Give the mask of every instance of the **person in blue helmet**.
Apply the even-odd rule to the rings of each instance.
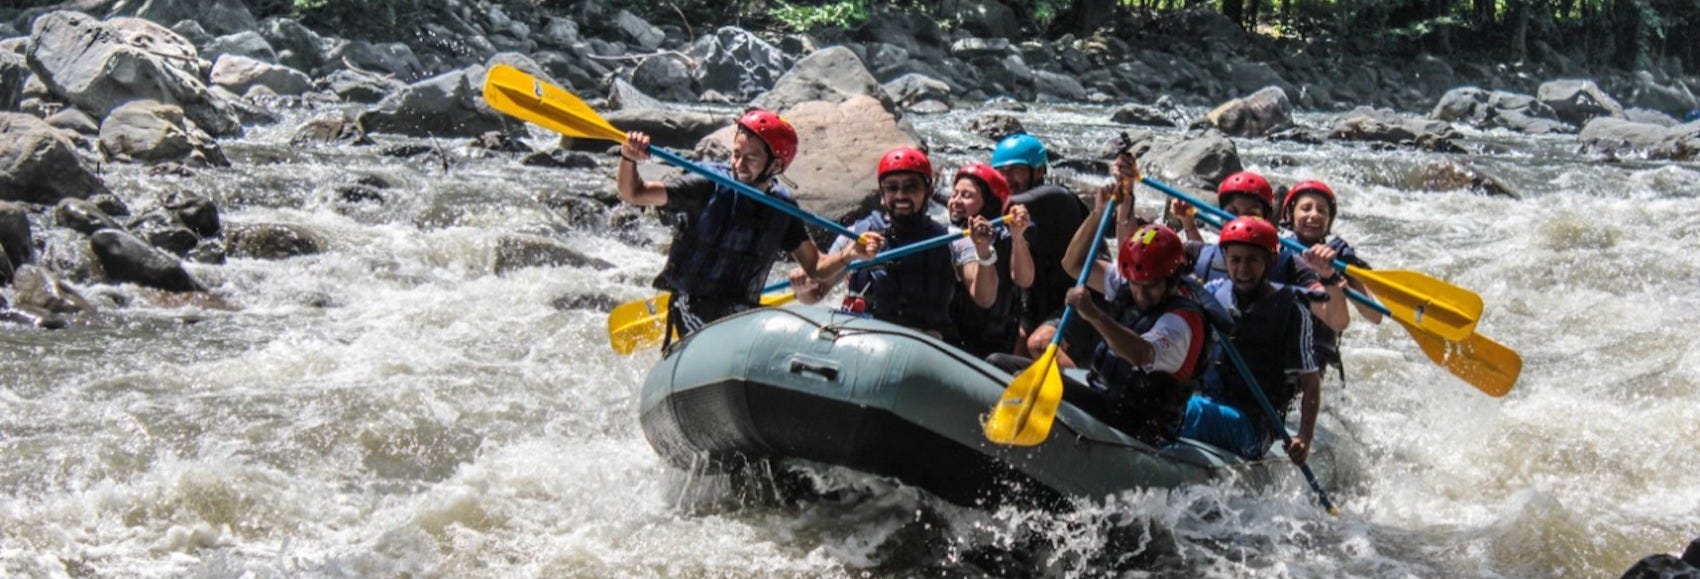
[[[669,343],[675,332],[681,338],[720,318],[758,306],[761,291],[776,260],[787,251],[809,275],[814,275],[821,254],[798,219],[740,196],[737,192],[698,175],[683,175],[666,182],[645,181],[638,172],[638,164],[649,157],[649,135],[632,131],[622,146],[616,186],[619,199],[636,206],[659,206],[677,214],[676,228],[666,264],[653,285],[672,292],[667,314]],[[792,193],[776,179],[796,157],[798,139],[794,128],[777,114],[754,108],[738,118],[731,163],[710,163],[706,167],[794,205]]]
[[[858,240],[840,237],[833,247],[833,256],[822,261],[820,283],[812,283],[795,270],[791,279],[806,282],[798,288],[799,301],[816,301],[846,276],[849,293],[863,297],[868,313],[875,318],[922,331],[951,343],[958,339],[950,311],[959,283],[966,288],[966,297],[982,310],[995,305],[999,286],[993,230],[988,219],[978,214],[968,221],[969,242],[949,244],[874,267],[864,268],[843,276],[847,256],[841,255],[841,248],[857,245]],[[880,208],[850,226],[875,251],[926,241],[950,233],[946,226],[932,219],[927,212],[934,175],[930,160],[918,149],[903,147],[886,152],[877,169]]]
[[[1049,155],[1043,143],[1033,135],[1018,133],[1003,138],[994,148],[991,165],[1009,181],[1012,193],[1011,203],[1025,206],[1035,226],[1026,231],[1027,245],[1035,268],[1031,284],[1023,287],[1020,293],[1019,314],[1020,333],[1015,344],[1014,355],[1031,358],[1044,351],[1056,333],[1056,326],[1066,305],[1065,297],[1076,281],[1061,265],[1074,231],[1087,219],[1088,207],[1069,190],[1059,185],[1046,183]],[[1060,366],[1071,367],[1091,356],[1097,341],[1096,336],[1086,324],[1071,324],[1066,331],[1057,359]]]

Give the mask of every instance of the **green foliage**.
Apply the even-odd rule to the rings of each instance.
[[[778,8],[772,11],[772,15],[781,25],[791,30],[800,32],[821,28],[853,28],[867,21],[871,13],[868,0],[840,0],[835,2],[814,6],[798,6],[781,1]]]

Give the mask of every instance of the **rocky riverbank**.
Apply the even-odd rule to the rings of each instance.
[[[878,154],[892,147],[927,145],[906,119],[960,107],[983,108],[972,129],[992,140],[1023,129],[1006,111],[1034,101],[1095,103],[1114,108],[1105,122],[1127,126],[1148,171],[1170,182],[1204,188],[1242,166],[1233,139],[1272,139],[1311,144],[1331,140],[1435,152],[1428,174],[1415,177],[1428,188],[1517,194],[1470,164],[1457,125],[1535,134],[1576,134],[1577,145],[1605,159],[1624,154],[1687,162],[1700,154],[1700,121],[1678,122],[1697,106],[1692,79],[1650,71],[1574,80],[1562,59],[1519,68],[1446,63],[1426,56],[1399,63],[1368,56],[1352,61],[1285,52],[1210,12],[1180,14],[1166,24],[1084,39],[1017,40],[1006,9],[991,1],[951,3],[950,30],[916,14],[878,13],[861,29],[812,35],[757,33],[730,26],[697,32],[656,25],[593,0],[553,14],[526,3],[444,0],[423,3],[430,16],[414,42],[347,39],[279,15],[259,19],[241,0],[156,0],[148,2],[79,1],[23,12],[0,28],[0,281],[16,304],[9,318],[49,326],[90,307],[74,290],[77,284],[130,283],[172,292],[205,291],[180,262],[219,263],[228,255],[276,259],[318,251],[312,232],[283,227],[220,228],[215,200],[236,198],[231,192],[183,191],[146,197],[110,187],[98,168],[107,163],[141,164],[158,176],[239,170],[221,148],[249,128],[277,123],[280,110],[307,110],[317,118],[291,130],[301,147],[377,146],[398,159],[429,158],[440,137],[464,139],[456,146],[514,155],[516,163],[586,167],[608,165],[607,144],[562,142],[559,150],[533,151],[519,139],[525,126],[488,108],[480,94],[487,69],[507,63],[584,96],[616,126],[653,132],[659,145],[689,150],[698,158],[721,158],[731,133],[729,115],[675,110],[663,101],[758,106],[781,111],[805,134],[802,155],[790,171],[806,208],[836,218],[861,211]],[[1061,147],[1059,163],[1097,171],[1098,152]],[[1344,110],[1324,127],[1294,124],[1294,111]],[[383,184],[355,183],[343,195],[383,199]],[[611,212],[614,201],[604,195],[579,203]],[[402,138],[379,146],[372,133]]]

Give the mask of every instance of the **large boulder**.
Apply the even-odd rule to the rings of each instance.
[[[677,102],[688,102],[698,100],[688,66],[670,54],[659,54],[645,59],[630,71],[630,83],[643,92],[661,100]]]
[[[109,158],[122,161],[159,162],[172,161],[201,166],[229,166],[228,161],[215,141],[193,125],[184,122],[184,112],[178,107],[144,99],[128,103],[116,109],[100,124],[100,147]]]
[[[302,71],[312,71],[326,63],[326,42],[324,38],[295,20],[279,17],[272,17],[261,23],[258,32],[276,51],[277,62]]]
[[[278,56],[268,41],[256,31],[248,30],[240,33],[218,37],[202,45],[200,51],[203,58],[216,62],[224,55],[237,55],[272,64],[278,63]]]
[[[784,175],[797,183],[797,197],[803,208],[835,220],[861,212],[877,187],[875,172],[880,157],[888,150],[898,147],[920,147],[921,143],[882,103],[870,97],[858,95],[839,102],[813,101],[800,104],[784,111],[784,115],[796,128],[801,138],[798,156]],[[706,138],[698,150],[729,149],[735,128],[727,127]]]
[[[778,80],[791,66],[790,60],[777,48],[744,29],[728,26],[719,29],[712,35],[707,35],[694,44],[691,52],[698,62],[694,76],[701,89],[716,91],[738,102],[745,102],[772,88]]]
[[[403,89],[406,85],[387,76],[366,72],[350,70],[338,70],[318,80],[314,85],[319,88],[330,91],[346,101],[372,104],[380,102],[387,96]]]
[[[383,132],[425,137],[472,137],[491,131],[516,131],[521,125],[488,107],[482,97],[482,87],[487,67],[475,66],[464,70],[453,71],[412,84],[385,98],[376,108],[359,115],[359,124],[369,132]]]
[[[96,117],[103,117],[122,104],[135,100],[150,100],[177,105],[203,130],[215,136],[235,134],[241,126],[229,103],[211,94],[199,78],[197,52],[188,42],[162,26],[143,20],[125,18],[103,23],[81,13],[62,11],[45,14],[34,21],[28,58],[31,68],[52,94]]]
[[[952,90],[949,85],[939,80],[917,73],[908,73],[882,85],[882,89],[890,99],[900,106],[906,108],[927,101],[948,102],[951,97]]]
[[[194,20],[210,33],[217,35],[229,34],[256,28],[258,23],[242,0],[118,0],[112,7],[110,14],[114,16],[132,16],[149,20],[167,26],[186,20]]]
[[[1669,129],[1653,124],[1638,123],[1609,117],[1600,117],[1589,121],[1578,135],[1578,140],[1587,145],[1602,150],[1631,149],[1646,151],[1658,146],[1669,134]]]
[[[1700,108],[1700,101],[1687,85],[1679,81],[1663,84],[1657,81],[1650,72],[1643,70],[1635,73],[1632,92],[1625,102],[1632,106],[1650,109],[1679,117]]]
[[[82,198],[109,191],[104,183],[83,161],[72,144],[64,135],[36,117],[20,113],[0,112],[0,201],[20,201],[32,203],[51,204],[68,197]]]
[[[315,74],[328,74],[332,70],[323,70],[327,67],[335,68],[346,67],[358,70],[385,74],[404,82],[411,82],[427,77],[428,71],[408,45],[400,43],[387,43],[375,44],[363,41],[352,41],[335,46],[325,53],[326,64]]]
[[[1457,134],[1447,122],[1402,117],[1390,109],[1374,109],[1366,107],[1360,107],[1335,119],[1329,138],[1340,140],[1367,142],[1379,142],[1414,147],[1437,152],[1462,152],[1461,147],[1452,141]]]
[[[1137,159],[1146,172],[1161,181],[1192,186],[1212,187],[1229,175],[1244,169],[1236,148],[1231,140],[1218,134],[1172,138],[1155,137],[1142,134],[1129,139],[1132,145],[1129,150]]]
[[[632,13],[621,9],[614,17],[612,30],[617,38],[644,50],[656,50],[665,39],[665,32]]]
[[[1475,87],[1459,87],[1450,90],[1441,98],[1429,115],[1429,119],[1445,122],[1463,122],[1479,128],[1503,128],[1531,134],[1566,133],[1574,132],[1576,128],[1558,119],[1557,114],[1552,108],[1532,96],[1502,91],[1488,91]]]
[[[1650,155],[1655,158],[1683,161],[1693,161],[1700,158],[1700,119],[1668,129],[1665,137],[1650,151]]]
[[[1584,126],[1592,119],[1599,117],[1624,118],[1623,107],[1612,97],[1608,95],[1592,80],[1567,79],[1551,81],[1541,84],[1536,93],[1536,98],[1556,112],[1558,118],[1573,125]]]
[[[210,73],[209,79],[212,83],[225,88],[236,94],[245,94],[251,87],[262,86],[279,95],[299,95],[313,90],[313,82],[305,73],[288,67],[265,62],[244,56],[228,54],[218,58]]]
[[[227,235],[231,256],[270,260],[275,260],[304,255],[316,254],[322,251],[325,243],[319,235],[303,227],[285,224],[263,223],[231,227]]]
[[[778,112],[809,101],[844,102],[857,96],[867,96],[879,103],[888,117],[901,118],[896,106],[885,94],[880,85],[852,50],[842,46],[836,46],[814,52],[800,60],[782,77],[777,81],[773,89],[757,98],[752,105]]]
[[[204,287],[185,270],[178,258],[151,245],[129,233],[115,229],[103,229],[90,236],[89,241],[94,253],[110,280],[116,282],[128,282],[143,286],[178,292],[205,291]]]
[[[1243,137],[1260,137],[1292,126],[1293,107],[1285,91],[1278,87],[1271,86],[1258,91],[1250,96],[1231,100],[1213,109],[1198,122],[1208,124],[1229,135]]]
[[[97,205],[87,199],[68,198],[60,200],[53,210],[54,221],[57,226],[75,231],[89,236],[102,229],[121,229],[122,225]]]
[[[669,110],[658,108],[624,109],[608,113],[604,117],[610,124],[623,131],[641,131],[651,135],[655,145],[671,149],[692,148],[704,138],[734,123],[732,117],[707,113]],[[591,144],[592,150],[600,151],[608,148],[608,143],[598,141]]]

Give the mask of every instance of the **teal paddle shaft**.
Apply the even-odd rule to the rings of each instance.
[[[1189,194],[1149,177],[1142,177],[1141,182],[1166,194],[1184,201],[1201,210],[1207,215],[1216,217],[1220,221],[1210,221],[1220,229],[1221,223],[1236,217],[1230,213]],[[1282,237],[1279,241],[1287,247],[1296,251],[1302,252],[1307,249],[1304,245],[1293,239]],[[1349,273],[1349,265],[1337,259],[1332,262],[1335,268],[1345,273]]]
[[[925,240],[882,252],[870,259],[854,261],[846,267],[846,271],[852,271],[907,257],[914,254],[934,249],[963,237],[960,232],[944,234]],[[768,293],[785,289],[791,285],[790,280],[783,280],[763,288],[762,293]],[[992,222],[994,227],[1005,228],[1010,217],[1004,216]],[[852,240],[856,237],[853,232],[849,236]]]
[[[736,192],[776,210],[845,237],[854,239],[859,236],[845,226],[806,211],[799,207],[768,195],[730,177],[717,173],[662,148],[653,145],[648,148],[650,153],[668,163],[687,171],[709,179]]]
[[[1385,316],[1392,317],[1392,313],[1385,305],[1376,300],[1349,288],[1344,288],[1346,295],[1350,298],[1372,309]],[[1206,213],[1199,216],[1209,224],[1219,229],[1223,226],[1222,218],[1212,213]],[[1282,238],[1282,242],[1289,242],[1297,249],[1301,251],[1305,249],[1303,245],[1292,239]],[[1221,211],[1214,206],[1204,205],[1204,207],[1218,211]],[[1335,260],[1336,268],[1344,265],[1339,260]]]
[[[1288,446],[1293,442],[1282,420],[1256,380],[1231,340],[1221,332],[1219,327],[1217,332],[1222,348],[1246,382],[1247,387],[1259,403],[1269,420],[1270,425],[1282,438]],[[1336,514],[1336,508],[1308,464],[1297,464],[1311,487],[1317,494],[1321,503],[1331,515]]]

